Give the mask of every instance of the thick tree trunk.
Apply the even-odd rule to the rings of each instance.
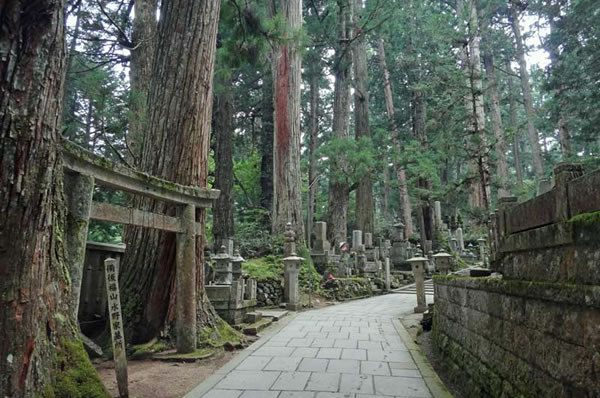
[[[222,240],[233,237],[234,231],[234,211],[233,188],[234,177],[233,172],[233,145],[234,115],[233,80],[229,78],[218,86],[215,94],[214,109],[215,160],[215,177],[214,188],[222,192],[213,207],[213,234],[216,250],[220,247]]]
[[[291,36],[302,28],[302,0],[282,0],[280,13],[285,23],[287,40],[283,40],[277,47],[275,60],[275,93],[274,97],[275,107],[274,171],[274,200],[273,233],[283,233],[287,223],[291,222],[295,229],[297,239],[304,240],[304,230],[302,213],[300,152],[300,101],[301,61],[298,43],[289,42]]]
[[[262,223],[265,229],[270,230],[272,226],[273,196],[274,191],[273,180],[273,156],[274,132],[273,76],[271,64],[269,61],[266,65],[262,90],[262,115],[261,119],[262,123],[261,138],[260,146],[261,152],[261,167],[260,184],[261,190],[260,203],[265,213]]]
[[[517,56],[519,63],[520,75],[523,98],[527,120],[527,126],[528,136],[532,152],[532,158],[535,175],[537,182],[544,178],[544,166],[538,132],[535,127],[534,122],[535,115],[529,79],[529,74],[525,57],[525,50],[519,23],[519,13],[513,4],[510,9],[510,17],[513,33],[515,37],[516,49]]]
[[[341,0],[337,3],[339,7],[338,24],[339,43],[336,48],[334,68],[333,69],[335,77],[334,90],[333,116],[332,131],[334,139],[349,139],[350,85],[352,62],[349,52],[348,41],[350,37],[350,23],[352,16],[352,8],[348,0]],[[332,172],[329,178],[328,221],[327,240],[338,244],[342,241],[346,241],[347,235],[347,217],[349,198],[349,185],[347,177],[340,174],[336,175]],[[342,153],[335,159],[336,171],[343,171],[347,168],[346,155]]]
[[[308,222],[306,234],[306,239],[310,246],[312,232],[310,227],[313,222],[315,206],[315,198],[318,185],[316,179],[316,153],[318,134],[318,78],[318,60],[312,60],[310,71],[310,112],[309,135],[309,168],[308,173],[309,195],[307,207],[307,216]]]
[[[132,41],[134,46],[131,50],[130,65],[130,70],[129,74],[131,90],[130,94],[129,115],[130,132],[127,140],[135,158],[135,162],[140,160],[144,131],[148,128],[147,117],[147,99],[150,86],[155,43],[156,43],[157,27],[156,17],[158,4],[158,0],[135,0],[135,17],[132,24]]]
[[[67,373],[77,359],[79,380],[72,386],[78,390],[81,385],[97,389],[97,396],[108,397],[77,336],[77,322],[72,313],[69,271],[65,263],[65,246],[64,242],[65,212],[63,197],[62,158],[60,154],[60,138],[64,75],[65,69],[64,2],[57,0],[23,1],[13,0],[3,3],[0,18],[0,153],[0,308],[0,322],[2,333],[0,340],[0,389],[2,397],[31,397],[49,394],[57,380],[74,383]]]
[[[399,184],[399,193],[402,211],[405,227],[406,236],[411,236],[413,232],[412,213],[410,199],[408,195],[408,191],[405,170],[399,162],[397,157],[401,156],[402,150],[399,133],[395,119],[395,113],[390,76],[385,56],[384,42],[381,37],[378,41],[378,53],[384,77],[384,89],[387,113],[390,125],[392,135],[392,139],[397,151],[396,155],[394,159],[396,174]]]
[[[491,126],[493,134],[495,138],[495,147],[497,159],[498,198],[509,196],[508,185],[508,167],[506,157],[505,141],[500,104],[500,98],[498,90],[498,83],[492,53],[488,51],[484,56],[484,62],[486,70],[488,85],[487,89],[490,101],[491,115]]]
[[[365,35],[361,28],[360,20],[363,9],[363,0],[353,0],[354,4],[353,21],[354,33],[356,37],[352,47],[352,52],[354,72],[354,103],[355,125],[355,139],[360,141],[363,137],[370,138],[369,113],[369,105],[367,51],[367,43]],[[356,221],[357,229],[361,230],[365,233],[374,233],[374,206],[372,173],[369,171],[359,179],[356,194]]]
[[[513,85],[511,61],[510,59],[506,59],[506,69],[509,75],[508,79],[509,103],[509,108],[510,124],[513,129],[513,157],[518,187],[523,188],[523,172],[520,157],[520,147],[519,143],[520,131],[520,127],[518,122],[516,100]]]
[[[483,95],[482,69],[481,65],[480,48],[481,38],[480,34],[478,13],[475,0],[465,0],[466,9],[461,12],[466,12],[468,27],[467,41],[468,45],[462,53],[463,65],[467,74],[468,87],[470,91],[466,102],[467,112],[471,114],[471,121],[469,125],[469,144],[474,154],[474,166],[480,180],[473,185],[472,200],[472,206],[488,210],[490,205],[489,167],[487,149],[486,123]]]
[[[148,130],[144,135],[141,165],[143,171],[163,179],[186,185],[205,187],[208,173],[208,158],[213,96],[213,75],[216,47],[216,36],[220,4],[220,0],[173,0],[162,4],[148,100]],[[175,294],[175,235],[145,228],[130,228],[125,237],[128,248],[124,256],[120,280],[123,287],[123,304],[126,338],[132,342],[146,341],[155,336],[167,325],[173,323]],[[199,235],[196,244],[198,319],[199,325],[211,325],[214,321],[204,293],[203,284],[203,251],[205,236]],[[175,209],[163,203],[149,200],[137,199],[135,205],[150,212],[174,214]],[[196,221],[204,225],[206,212],[202,209],[196,209]]]

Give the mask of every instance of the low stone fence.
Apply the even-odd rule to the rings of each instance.
[[[334,299],[338,301],[342,301],[354,298],[369,296],[372,296],[374,293],[371,282],[368,278],[337,278],[325,282],[322,287],[322,295],[330,299]]]
[[[452,379],[465,389],[465,395],[469,397],[585,397],[600,396],[600,331],[600,287],[537,282],[509,281],[486,278],[459,278],[448,276],[435,276],[434,343],[439,352],[441,361]]]
[[[263,280],[257,280],[257,307],[263,307],[276,306],[283,302],[283,287],[281,279],[267,279]]]
[[[486,278],[465,278],[453,276],[434,276],[435,296],[435,310],[433,326],[434,345],[440,357],[440,364],[448,370],[450,376],[468,397],[600,397],[600,170],[584,176],[579,165],[561,164],[554,170],[554,188],[531,200],[518,204],[514,198],[503,198],[490,223],[490,246],[491,268],[503,276]]]

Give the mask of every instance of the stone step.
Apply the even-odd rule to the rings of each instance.
[[[246,314],[246,318],[245,321],[250,324],[251,324],[255,323],[259,321],[263,318],[263,316],[262,312],[256,311],[252,312],[250,312]]]
[[[289,314],[289,311],[285,310],[263,310],[259,311],[262,313],[263,318],[268,318],[273,319],[271,320],[275,322],[278,321]]]
[[[258,335],[259,332],[263,330],[268,326],[273,323],[273,319],[265,318],[255,323],[246,325],[243,326],[242,331],[245,335],[254,336]]]

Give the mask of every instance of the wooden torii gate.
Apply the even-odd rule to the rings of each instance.
[[[200,223],[195,222],[196,208],[210,208],[221,192],[217,190],[180,185],[120,166],[114,165],[109,161],[65,140],[63,153],[64,161],[64,187],[67,209],[67,220],[65,234],[67,245],[66,259],[72,279],[74,311],[76,315],[78,308],[89,219],[101,220],[126,225],[133,225],[173,232],[177,233],[176,252],[176,327],[177,349],[180,353],[193,352],[196,348],[196,236],[205,234]],[[93,201],[92,197],[94,185],[100,185],[177,205],[177,217],[147,212],[142,210]]]

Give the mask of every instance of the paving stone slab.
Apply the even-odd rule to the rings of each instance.
[[[340,386],[340,392],[345,393],[363,393],[370,394],[374,393],[373,382],[373,376],[369,375],[359,374],[355,375],[349,374],[342,374]]]
[[[429,398],[431,395],[425,383],[422,379],[405,377],[383,376],[374,376],[375,392],[381,395],[391,395],[408,396],[417,398]]]
[[[269,390],[271,386],[279,376],[281,372],[253,371],[241,371],[235,370],[231,372],[222,380],[216,385],[216,389],[247,390]]]
[[[339,388],[340,374],[328,373],[318,373],[312,372],[305,390],[309,391],[330,392],[337,392]]]
[[[304,358],[299,365],[298,369],[299,371],[320,372],[324,372],[326,371],[329,360],[325,359],[309,358]]]
[[[303,358],[297,357],[273,357],[272,359],[264,368],[265,371],[295,371],[302,359]]]
[[[356,374],[360,374],[360,361],[356,360],[351,360],[343,359],[341,360],[333,359],[329,361],[327,369],[327,373],[337,373]]]
[[[307,383],[311,373],[309,372],[283,372],[276,381],[272,388],[274,390],[290,390],[303,391]]]

